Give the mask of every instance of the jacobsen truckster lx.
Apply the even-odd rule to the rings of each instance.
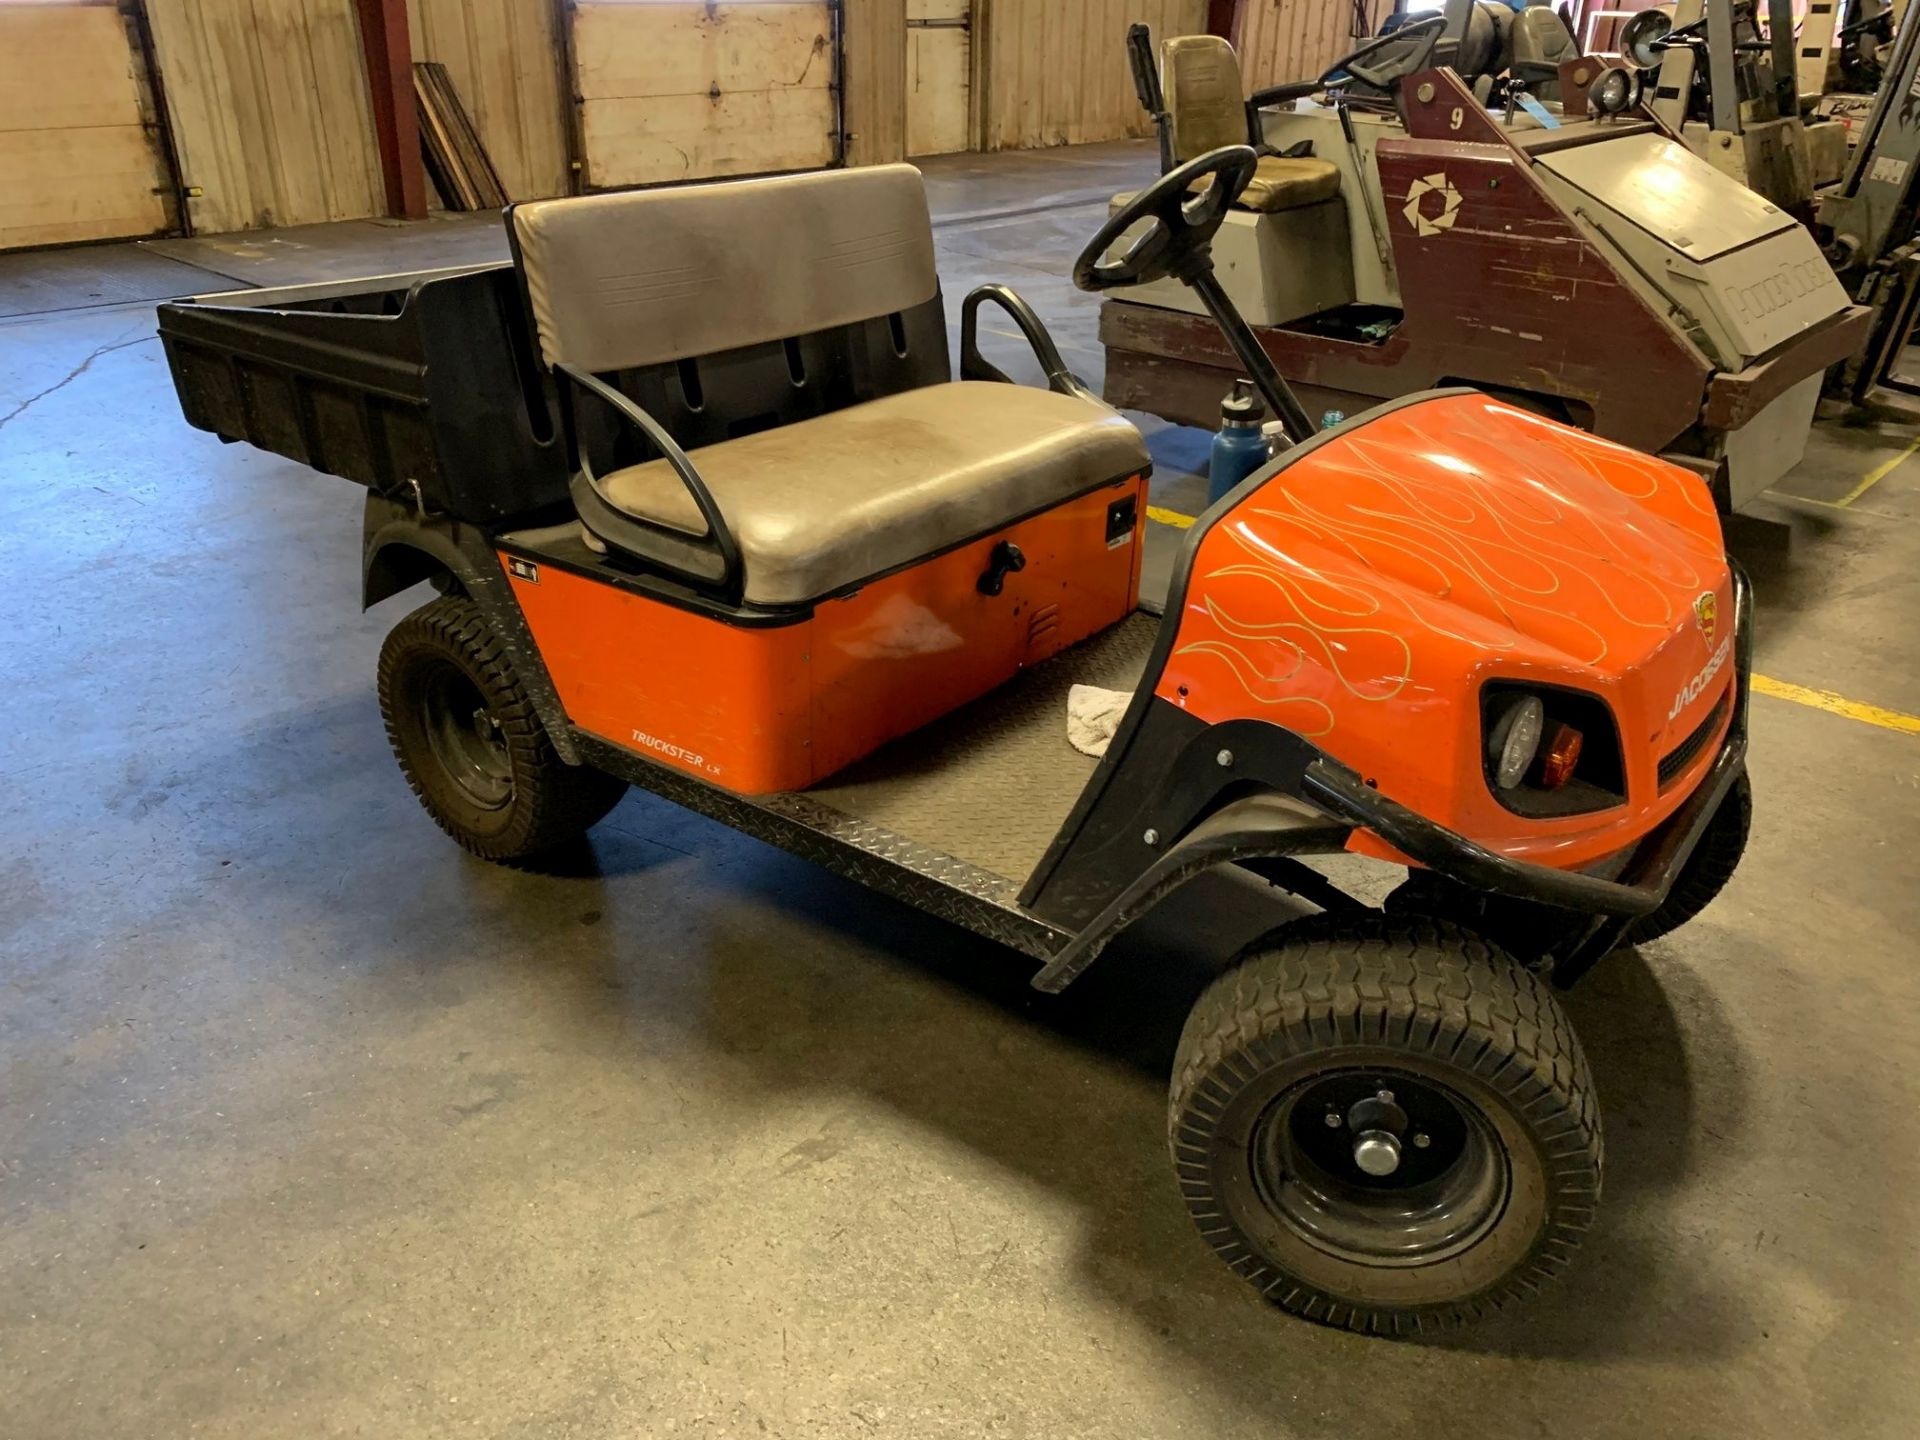
[[[921,176],[893,166],[521,204],[508,212],[511,265],[164,305],[162,331],[187,419],[366,485],[364,603],[431,581],[438,594],[394,627],[379,659],[379,697],[400,767],[439,826],[478,857],[516,862],[583,833],[634,783],[1033,957],[1041,990],[1065,987],[1133,920],[1210,866],[1240,865],[1319,907],[1247,948],[1194,1005],[1171,1079],[1170,1144],[1180,1191],[1206,1241],[1280,1306],[1323,1322],[1394,1334],[1459,1322],[1533,1291],[1567,1264],[1592,1221],[1600,1186],[1600,1112],[1580,1047],[1553,993],[1622,942],[1663,934],[1699,912],[1731,874],[1746,837],[1747,592],[1697,475],[1468,390],[1411,395],[1297,444],[1210,509],[1188,534],[1163,612],[1138,604],[1148,457],[1137,431],[1072,378],[1031,310],[999,286],[967,296],[955,382]],[[1178,277],[1208,297],[1235,348],[1259,352],[1213,281],[1207,247],[1255,164],[1243,145],[1201,155],[1133,198],[1088,247],[1075,278],[1097,290]],[[1097,764],[1068,745],[1064,697],[1075,680],[1133,692],[1120,732]],[[1040,356],[1050,389],[1006,384],[973,343],[980,304],[1007,308]],[[1409,871],[1383,910],[1361,906],[1300,859],[1346,851]],[[1267,367],[1254,376],[1281,415],[1292,400]],[[1150,221],[1117,260],[1113,237]]]

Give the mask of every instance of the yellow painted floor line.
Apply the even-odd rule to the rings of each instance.
[[[1842,508],[1849,507],[1920,449],[1920,439],[1916,439],[1899,454],[1871,471],[1845,496],[1836,504]]]
[[[1901,733],[1920,734],[1920,717],[1852,700],[1833,692],[1802,686],[1756,673],[1751,679],[1754,693],[1786,700]],[[1149,520],[1177,528],[1190,528],[1197,517],[1156,506],[1148,506]],[[1869,476],[1848,500],[1855,498],[1909,455],[1920,449],[1919,440],[1904,453]]]
[[[1901,733],[1920,734],[1920,717],[1848,699],[1834,692],[1806,687],[1755,673],[1751,680],[1754,693],[1791,701]]]

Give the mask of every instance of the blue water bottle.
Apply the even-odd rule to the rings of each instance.
[[[1272,453],[1262,430],[1263,408],[1249,379],[1237,379],[1221,406],[1221,424],[1211,444],[1208,483],[1208,503],[1215,503],[1267,461]]]

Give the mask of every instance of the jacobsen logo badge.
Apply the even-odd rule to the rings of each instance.
[[[1671,706],[1668,718],[1669,723],[1700,696],[1724,665],[1731,654],[1732,640],[1731,635],[1722,640],[1706,665],[1679,690]]]
[[[1717,625],[1717,596],[1710,591],[1700,595],[1692,605],[1697,625],[1710,646],[1714,641]]]

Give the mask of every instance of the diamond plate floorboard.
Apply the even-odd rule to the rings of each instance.
[[[1066,733],[1067,695],[1074,683],[1131,691],[1145,668],[1159,623],[1157,618],[1138,611],[1122,623],[1036,667],[987,696],[887,746],[806,794],[815,802],[1022,884],[1071,810],[1097,762],[1072,748]]]

